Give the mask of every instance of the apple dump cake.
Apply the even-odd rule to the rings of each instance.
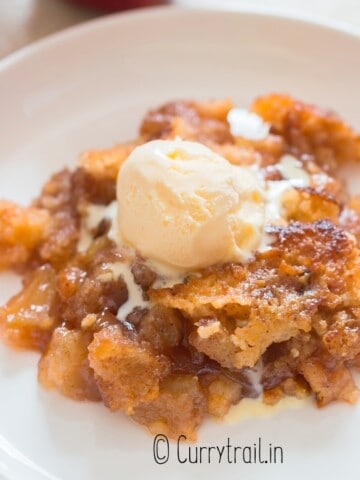
[[[255,99],[249,111],[236,108],[229,100],[205,102],[185,101],[172,102],[146,113],[136,140],[108,149],[84,152],[75,171],[63,170],[51,177],[36,200],[27,208],[4,200],[0,204],[0,268],[11,269],[23,275],[23,289],[0,310],[1,336],[12,346],[40,350],[38,382],[76,400],[102,401],[111,411],[122,411],[154,432],[162,432],[176,438],[181,433],[194,440],[198,426],[207,414],[220,418],[244,398],[262,397],[263,403],[274,404],[284,396],[304,397],[312,394],[320,407],[334,401],[355,402],[359,394],[350,371],[360,364],[360,199],[349,194],[339,172],[343,164],[360,161],[360,137],[336,115],[286,96],[273,94]]]

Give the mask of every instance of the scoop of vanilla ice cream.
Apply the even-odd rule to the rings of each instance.
[[[260,244],[264,223],[264,192],[262,180],[250,167],[240,167],[232,165],[225,159],[199,143],[179,140],[170,141],[156,140],[137,147],[130,155],[120,169],[117,182],[118,220],[120,241],[137,249],[143,257],[183,271],[192,270],[220,262],[248,260]]]

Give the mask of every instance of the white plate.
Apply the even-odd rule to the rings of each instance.
[[[78,152],[89,147],[109,146],[117,141],[134,137],[140,119],[148,107],[176,98],[232,97],[240,106],[246,106],[255,95],[271,91],[289,92],[298,97],[336,109],[354,124],[360,127],[360,111],[357,99],[360,74],[360,38],[353,32],[259,12],[178,11],[171,9],[160,9],[105,18],[54,36],[5,60],[0,68],[0,106],[1,110],[0,171],[0,196],[26,202],[35,194],[48,175],[66,164],[74,166]],[[153,439],[143,428],[133,423],[121,414],[111,414],[100,404],[77,403],[40,388],[36,380],[37,354],[11,351],[1,345],[0,354],[0,471],[6,478],[20,480],[55,478],[66,480],[118,480],[122,478],[214,478],[278,479],[299,478],[358,479],[356,451],[360,441],[360,408],[337,405],[319,411],[311,407],[294,410],[284,410],[271,418],[253,418],[231,426],[208,421],[200,430],[199,445],[224,445],[229,437],[233,445],[251,445],[260,437],[267,443],[281,445],[284,450],[284,464],[182,464],[177,461],[175,445],[171,447],[169,463],[157,466],[153,458]],[[1,278],[1,300],[5,300],[14,286],[7,275]]]

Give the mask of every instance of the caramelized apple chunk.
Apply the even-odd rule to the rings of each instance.
[[[23,348],[44,349],[51,336],[53,330],[57,324],[57,320],[54,311],[56,300],[56,288],[55,290],[56,278],[55,271],[48,264],[39,268],[28,278],[22,291],[10,299],[6,305],[0,308],[0,327],[2,334],[7,341],[14,346]]]
[[[236,404],[242,399],[242,388],[240,384],[221,374],[219,375],[214,375],[210,374],[204,376],[202,379],[202,386],[205,394],[207,405],[207,412],[216,417],[222,418],[227,414],[231,406]]]
[[[160,305],[156,305],[144,313],[138,326],[138,335],[140,340],[146,341],[151,344],[153,348],[157,351],[165,353],[180,344],[183,333],[183,322],[180,314],[174,310],[165,308]]]
[[[282,198],[282,204],[284,211],[284,215],[287,221],[313,222],[318,220],[327,219],[335,223],[338,222],[341,210],[341,206],[330,196],[309,188],[307,189],[291,189],[285,192]]]
[[[324,406],[329,403],[336,400],[341,401],[345,401],[349,403],[355,403],[359,396],[359,391],[354,382],[350,371],[341,363],[335,362],[330,358],[322,358],[315,355],[307,359],[300,365],[299,370],[309,384],[316,397],[317,402],[319,406]]]
[[[94,379],[94,374],[89,365],[88,356],[88,346],[91,341],[91,335],[77,330],[69,330],[64,327],[56,328],[48,345],[39,362],[38,371],[38,378],[40,383],[47,388],[55,388],[64,395],[77,400],[101,400],[100,394]]]
[[[158,396],[150,402],[140,403],[135,406],[132,416],[137,422],[146,426],[150,431],[154,435],[161,433],[166,435],[170,438],[176,439],[181,435],[185,435],[188,440],[196,440],[196,429],[201,423],[206,410],[206,404],[204,396],[201,390],[198,377],[186,374],[177,374],[166,378],[161,384]]]
[[[158,397],[160,380],[170,372],[170,365],[166,357],[154,353],[147,344],[138,342],[134,339],[125,336],[120,325],[107,327],[95,334],[93,342],[89,345],[89,355],[90,365],[95,373],[95,378],[105,405],[113,411],[122,410],[131,415],[138,403],[151,401]]]
[[[41,242],[45,238],[51,224],[50,215],[46,210],[33,207],[22,207],[14,203],[5,201],[0,201],[0,269],[19,267],[25,264],[29,259]]]
[[[63,264],[75,254],[79,234],[78,229],[77,198],[74,195],[74,191],[71,172],[67,170],[63,170],[52,176],[44,186],[40,196],[35,202],[35,206],[48,210],[52,220],[51,226],[46,236],[39,249],[39,254],[43,262],[49,262],[57,268]]]
[[[109,149],[95,150],[90,150],[83,153],[80,157],[79,163],[85,170],[98,179],[109,179],[115,181],[119,170],[122,164],[137,145],[137,142],[134,142],[125,144],[118,145]]]

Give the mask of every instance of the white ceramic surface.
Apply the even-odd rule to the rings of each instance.
[[[285,91],[304,99],[336,109],[351,122],[360,127],[360,114],[357,97],[360,74],[360,38],[353,32],[259,12],[204,12],[160,9],[111,17],[61,33],[17,54],[0,64],[0,196],[24,202],[32,197],[49,174],[65,165],[75,165],[77,153],[86,148],[105,146],[134,136],[140,119],[147,108],[171,99],[189,97],[204,99],[211,97],[233,97],[239,106],[246,106],[254,96],[270,91]],[[39,387],[36,381],[37,354],[12,351],[0,345],[0,476],[13,480],[59,479],[64,480],[116,480],[126,478],[179,479],[183,478],[276,479],[324,478],[331,480],[341,477],[349,480],[358,478],[356,455],[360,438],[360,408],[337,405],[319,411],[311,407],[282,411],[272,418],[253,418],[231,426],[208,421],[199,431],[199,445],[223,445],[229,436],[232,444],[251,445],[261,436],[264,442],[283,446],[285,456],[283,465],[203,464],[199,465],[179,464],[176,459],[176,448],[172,445],[169,463],[158,465],[153,460],[153,439],[146,431],[120,414],[111,414],[102,405],[74,402]],[[14,279],[2,274],[0,295],[3,302],[18,282]]]

